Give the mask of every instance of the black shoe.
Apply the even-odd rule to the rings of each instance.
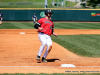
[[[47,60],[43,57],[42,56],[42,61],[45,62],[47,62]]]
[[[37,56],[36,60],[40,61],[40,56]]]

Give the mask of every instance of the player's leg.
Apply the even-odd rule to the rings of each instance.
[[[41,45],[37,55],[38,55],[36,59],[39,60],[37,59],[41,60],[39,59],[45,47],[47,42],[46,43],[46,38],[44,33],[39,33],[38,37],[41,43]]]
[[[35,24],[36,19],[35,21],[35,18],[33,18]]]
[[[42,58],[42,61],[47,62],[45,59],[51,50],[52,48],[52,41],[50,35],[47,39],[47,47],[45,52]]]
[[[0,17],[0,26],[2,23],[2,21]]]

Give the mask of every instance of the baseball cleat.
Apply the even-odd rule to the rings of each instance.
[[[43,56],[42,58],[42,62],[47,62],[47,61]]]
[[[37,56],[36,60],[40,61],[40,56]]]

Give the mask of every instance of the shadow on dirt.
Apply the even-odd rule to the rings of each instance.
[[[59,59],[47,59],[47,62],[55,62],[56,60],[59,61],[61,60]],[[42,63],[42,61],[38,61],[37,63]]]
[[[56,60],[60,61],[60,59],[47,59],[48,62],[55,62]]]

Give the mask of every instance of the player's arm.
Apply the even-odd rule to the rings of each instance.
[[[57,35],[54,31],[54,30],[53,28],[52,35],[53,35],[57,37]]]
[[[54,31],[54,28],[52,28],[52,35]]]
[[[37,22],[37,18],[36,16],[36,20]]]
[[[1,14],[1,20],[3,20],[3,14]]]
[[[33,21],[33,16],[32,19]]]
[[[3,20],[3,18],[0,19]]]
[[[54,31],[54,25],[53,23],[52,30],[52,35],[56,36],[57,38],[57,35]]]
[[[34,28],[35,28],[39,30],[43,30],[43,28],[42,28],[40,23],[39,22],[36,22],[35,26],[34,24]]]
[[[57,37],[57,34],[53,32],[53,35]]]
[[[34,24],[34,28],[38,29],[41,25],[39,22],[36,22],[35,26]]]

